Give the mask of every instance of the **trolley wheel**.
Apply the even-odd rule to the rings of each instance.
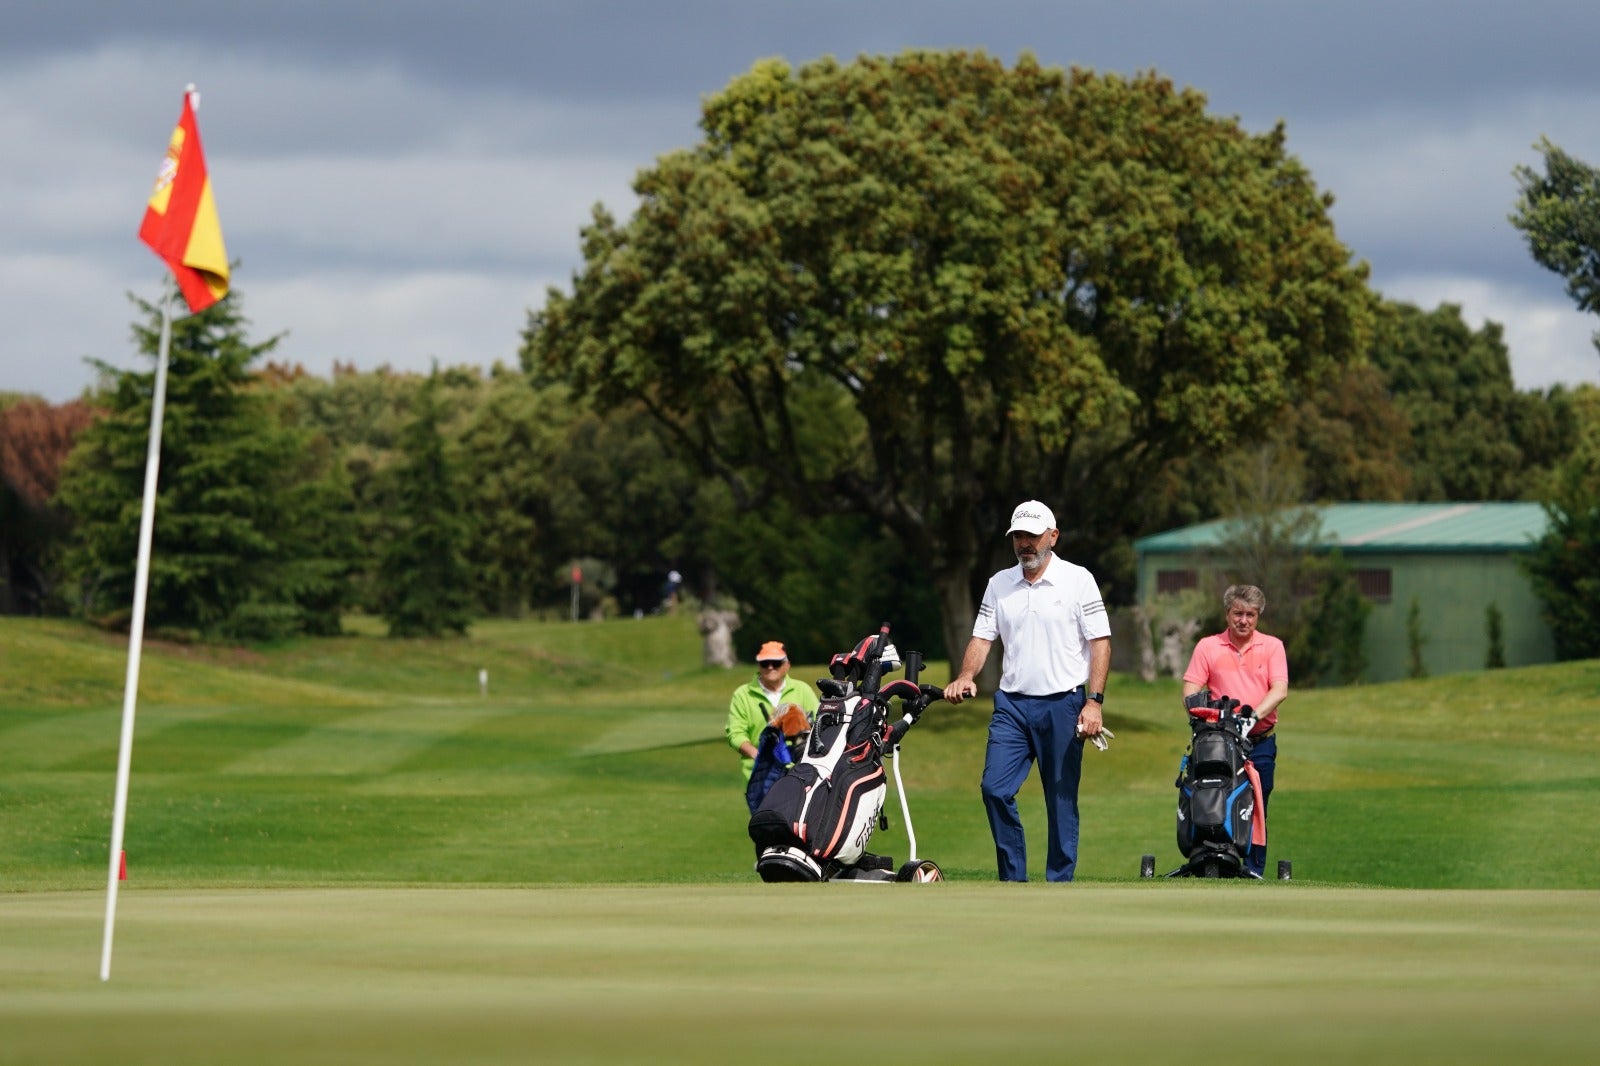
[[[940,882],[944,880],[942,873],[938,865],[930,860],[918,860],[904,863],[897,872],[896,879],[901,882],[922,883]]]
[[[1141,860],[1140,873],[1140,878],[1153,878],[1155,873],[1155,855],[1147,854],[1142,856]]]

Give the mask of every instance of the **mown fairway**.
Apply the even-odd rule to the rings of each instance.
[[[9,1063],[319,1063],[816,1062],[820,1044],[875,1062],[1037,1061],[1163,1062],[1185,1053],[1242,1057],[1237,1037],[1252,1014],[1262,1018],[1260,1055],[1281,1062],[1591,1062],[1600,1030],[1593,1008],[1600,993],[1600,898],[1585,892],[1426,892],[1189,884],[1001,886],[625,886],[423,889],[159,890],[128,895],[114,979],[104,986],[93,975],[101,900],[88,892],[0,897],[6,960],[0,983],[0,1060]],[[1273,960],[1261,973],[1245,965],[1249,954]]]
[[[69,624],[0,619],[0,1063],[154,1062],[803,1061],[820,1053],[803,1034],[826,1025],[829,1046],[883,1061],[987,1061],[1016,1054],[1118,1061],[1267,1054],[1289,1061],[1590,1061],[1600,1038],[1600,867],[1600,662],[1294,695],[1285,709],[1272,856],[1294,860],[1295,882],[1251,885],[1137,881],[1140,853],[1174,867],[1172,778],[1186,739],[1174,685],[1115,678],[1107,717],[1119,736],[1110,753],[1087,752],[1080,883],[992,885],[992,851],[976,795],[986,709],[936,705],[906,743],[904,768],[921,849],[953,877],[944,886],[764,886],[754,883],[734,757],[719,737],[728,694],[745,674],[703,669],[691,620],[658,618],[593,625],[480,624],[469,640],[419,644],[362,636],[249,651],[152,647],[146,652],[112,982],[97,977],[125,646]],[[1042,862],[1042,803],[1032,782],[1021,799]],[[873,850],[905,855],[898,803],[890,796],[891,826]],[[1253,1013],[1264,1019],[1259,1034],[1234,1043]]]

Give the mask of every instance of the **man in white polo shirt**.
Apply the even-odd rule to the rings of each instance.
[[[996,638],[1004,644],[1001,679],[988,734],[982,793],[996,847],[999,880],[1027,881],[1026,838],[1014,798],[1037,760],[1047,802],[1049,844],[1045,876],[1053,882],[1074,879],[1079,831],[1078,795],[1084,740],[1103,731],[1102,709],[1111,656],[1109,619],[1096,582],[1089,571],[1052,553],[1059,536],[1052,510],[1032,499],[1015,508],[1008,532],[1019,565],[995,574],[988,583],[958,675],[943,691],[953,705],[977,694],[976,679]]]

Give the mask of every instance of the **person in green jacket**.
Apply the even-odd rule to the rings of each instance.
[[[758,750],[757,744],[762,730],[773,719],[779,716],[788,704],[798,705],[809,720],[817,711],[818,699],[810,685],[789,678],[791,665],[784,645],[777,641],[766,641],[756,655],[757,673],[751,681],[735,690],[730,701],[725,735],[730,746],[740,753],[743,778],[748,784]]]

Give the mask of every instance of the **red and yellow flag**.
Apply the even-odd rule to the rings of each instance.
[[[138,235],[170,267],[192,313],[202,311],[224,297],[229,289],[229,267],[194,112],[194,92],[185,92],[182,113],[172,136]]]

